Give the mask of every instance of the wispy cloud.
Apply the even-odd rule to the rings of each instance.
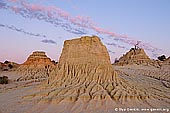
[[[110,43],[106,42],[105,44],[111,46],[116,46],[118,45],[114,43]]]
[[[6,4],[7,3],[5,3],[1,0],[0,1],[0,8],[5,8]]]
[[[47,38],[47,36],[43,34],[35,33],[29,32],[23,29],[15,27],[16,26],[10,25],[12,26],[1,24],[0,23],[0,27],[7,28],[11,30],[13,30],[27,35],[41,38]],[[41,42],[49,44],[57,44],[56,41],[49,39],[44,39],[42,40],[41,41]]]
[[[29,32],[21,28],[18,28],[12,25],[5,25],[0,23],[0,27],[6,28],[12,30],[22,33],[28,35],[37,37],[46,38],[47,38],[47,36],[43,34],[35,33]]]
[[[105,44],[109,46],[113,46],[121,49],[130,50],[126,47],[115,43],[110,43],[106,42]]]
[[[77,15],[79,16],[73,16],[69,13],[55,6],[44,6],[36,4],[31,4],[27,2],[24,0],[0,0],[0,6],[1,8],[10,10],[20,15],[25,18],[28,18],[42,20],[51,24],[55,26],[56,27],[61,27],[66,31],[80,36],[81,35],[89,34],[87,33],[92,30],[94,32],[97,34],[105,35],[105,37],[110,37],[114,40],[112,41],[120,41],[127,44],[131,45],[135,45],[136,44],[138,40],[134,40],[133,38],[129,36],[116,33],[106,29],[104,29],[98,26],[90,17],[83,16]],[[139,47],[141,47],[152,52],[159,50],[159,49],[155,47],[148,43],[142,42],[139,45]],[[126,48],[122,46],[120,46],[118,47],[127,49]]]
[[[43,20],[44,21],[52,24],[56,27],[61,27],[65,30],[72,33],[79,35],[83,35],[87,33],[85,31],[84,29],[79,27],[78,25],[82,25],[83,25],[86,20],[85,18],[81,18],[78,16],[74,17],[76,18],[71,18],[70,14],[64,11],[57,7],[53,6],[51,6],[47,7],[35,4],[30,4],[24,1],[20,0],[12,1],[9,0],[5,3],[9,4],[3,9],[9,9],[22,16],[25,18],[29,18],[33,19],[34,18],[39,20]],[[83,24],[81,24],[79,21],[83,20]],[[11,6],[11,2],[15,4],[13,4]],[[77,25],[77,26],[74,27],[74,25]]]
[[[49,39],[45,39],[41,40],[41,42],[49,44],[57,44],[57,42],[53,40]]]
[[[115,52],[111,50],[108,50],[109,53],[114,54],[115,54]]]

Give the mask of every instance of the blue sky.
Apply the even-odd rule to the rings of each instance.
[[[151,58],[154,58],[153,54],[170,56],[169,46],[170,38],[170,1],[168,0],[102,0],[54,0],[0,0],[0,35],[0,61],[9,60],[20,63],[22,63],[25,61],[29,54],[36,50],[42,50],[46,52],[48,56],[52,59],[58,60],[59,56],[60,56],[64,40],[80,37],[82,35],[97,35],[101,38],[102,42],[106,45],[111,57],[112,62],[130,49],[134,45],[126,40],[130,40],[132,42],[141,41],[141,47],[143,47]],[[48,11],[48,9],[52,9],[56,10],[60,9],[59,13],[66,15],[70,19],[67,19],[61,15],[56,16],[52,10],[52,16],[47,15],[44,11]],[[52,23],[48,22],[44,19],[39,19],[40,15],[39,17],[33,14],[41,14],[47,17],[51,17],[53,22]],[[19,8],[25,11],[26,6],[30,6],[26,10],[27,11],[24,15],[28,17],[24,17],[22,12],[16,12],[11,8]],[[62,20],[62,24],[54,24],[58,18]],[[42,9],[37,13],[33,6],[33,5]],[[72,19],[80,19],[76,21],[69,21]],[[39,36],[31,35],[33,34],[39,34]],[[47,40],[45,44],[42,40]],[[122,37],[126,34],[127,38]],[[85,24],[81,23],[87,21]],[[50,43],[54,41],[57,43]],[[50,7],[55,7],[55,9]],[[21,4],[25,3],[26,5]],[[69,29],[66,28],[69,26]],[[100,31],[98,30],[100,27]],[[104,34],[102,33],[104,30]],[[111,33],[112,35],[108,34]]]

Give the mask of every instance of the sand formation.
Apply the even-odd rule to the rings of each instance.
[[[168,57],[164,62],[163,60],[163,65],[170,65],[170,57]]]
[[[130,65],[135,65],[133,64],[141,65],[150,66],[152,67],[147,70],[148,69],[140,69],[140,68],[135,70],[134,68],[133,71],[134,69],[134,74],[136,74],[148,76],[156,79],[170,82],[170,58],[168,58],[164,61],[156,60],[152,60],[146,55],[145,51],[141,48],[132,48],[131,50],[121,57],[120,58],[118,62],[113,65],[117,65],[119,66]]]
[[[21,77],[17,79],[18,81],[29,80],[33,79],[38,80],[46,78],[50,75],[49,74],[55,66],[55,65],[52,61],[51,63],[51,59],[46,56],[45,52],[40,51],[36,51],[34,52],[27,58],[26,62],[25,62],[17,69],[17,73],[23,76],[21,76]]]
[[[159,71],[156,72],[158,73],[154,75],[160,74],[159,75],[160,80],[161,79],[169,82],[169,89],[170,87],[170,58],[169,56],[166,60],[161,63],[161,66]]]
[[[72,102],[79,101],[88,102],[92,100],[108,100],[123,103],[130,100],[146,100],[151,97],[142,87],[139,91],[135,86],[129,84],[123,79],[119,77],[113,68],[110,61],[109,55],[106,48],[102,43],[98,37],[94,36],[90,37],[91,36],[84,36],[78,39],[68,40],[64,41],[64,47],[56,69],[51,73],[49,78],[46,82],[46,84],[41,91],[37,94],[31,95],[34,97],[41,97],[41,100],[45,100],[49,102],[55,103],[59,103],[62,101],[68,101]]]
[[[124,55],[121,57],[120,58],[114,65],[122,66],[127,65],[135,65],[133,64],[138,65],[146,65],[146,66],[150,65],[154,66],[158,68],[162,65],[162,62],[158,60],[151,60],[145,52],[144,49],[140,48],[138,48],[134,47],[136,48],[131,48],[130,51],[129,51]]]
[[[145,49],[139,48],[131,48],[129,52],[128,52],[124,55],[121,57],[120,58],[118,62],[115,64],[118,65],[123,66],[124,65],[139,64],[147,64],[151,62],[150,58],[147,56],[144,50]]]
[[[19,64],[13,62],[7,61],[3,62],[5,63],[0,62],[0,71],[14,71],[18,68]]]
[[[2,71],[2,67],[3,63],[1,61],[0,63],[0,71]]]

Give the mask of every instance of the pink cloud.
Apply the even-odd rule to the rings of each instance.
[[[15,13],[19,13],[20,9],[18,7],[14,6],[11,7],[11,8]]]
[[[17,2],[19,0],[9,0],[7,1],[13,2]]]
[[[16,3],[10,7],[12,11],[21,15],[24,17],[29,18],[33,17],[38,19],[41,20],[45,20],[45,21],[55,25],[59,25],[65,29],[66,31],[77,34],[84,34],[84,31],[82,31],[78,28],[83,28],[88,30],[92,30],[99,34],[107,35],[112,37],[115,38],[115,37],[120,39],[119,41],[132,45],[135,45],[137,42],[137,40],[135,40],[127,35],[122,35],[108,30],[97,26],[96,22],[92,21],[93,20],[89,17],[83,16],[77,15],[79,16],[73,16],[69,13],[55,6],[45,6],[34,4],[29,4],[28,2],[20,0],[8,0],[8,2]],[[158,49],[154,47],[147,43],[145,43],[141,42],[139,46],[145,48],[143,49],[152,50],[152,51]],[[63,19],[65,23],[61,23],[60,20],[63,21]]]
[[[109,35],[113,37],[124,38],[130,38],[126,35],[127,36],[117,34],[108,30],[98,27],[97,26],[90,18],[90,17],[81,16],[79,15],[74,17],[69,14],[68,12],[64,11],[61,9],[55,6],[51,6],[47,7],[34,4],[29,4],[25,2],[21,2],[21,5],[25,8],[33,12],[38,11],[40,11],[46,13],[48,17],[53,18],[51,17],[56,18],[54,17],[59,18],[61,18],[70,22],[73,24],[78,26],[81,27],[94,30],[95,31],[100,34],[104,34]]]

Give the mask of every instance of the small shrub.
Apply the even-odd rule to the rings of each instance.
[[[120,62],[119,61],[116,57],[114,63]]]
[[[7,64],[10,62],[6,60],[4,63]]]
[[[8,69],[3,69],[3,71],[8,71]]]
[[[8,66],[11,70],[13,67],[13,65],[9,64]]]
[[[135,50],[135,48],[131,48],[130,51]]]
[[[0,84],[8,84],[8,77],[6,76],[2,76],[4,77],[0,77]]]
[[[161,61],[162,61],[166,60],[166,56],[164,55],[160,56],[157,58]]]
[[[52,60],[53,65],[54,64],[56,64],[59,63],[54,60]]]
[[[55,60],[50,61],[55,64]]]

